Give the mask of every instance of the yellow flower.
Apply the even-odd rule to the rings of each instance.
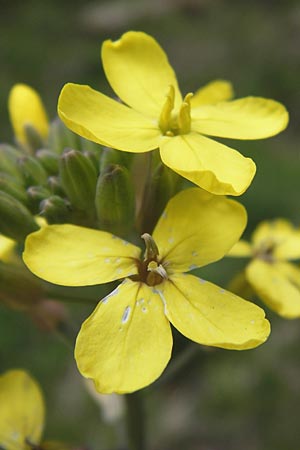
[[[146,252],[143,259],[140,248],[107,232],[70,225],[57,225],[47,226],[27,237],[23,258],[26,264],[39,277],[57,284],[69,286],[94,285],[124,278],[123,282],[114,291],[101,301],[93,313],[83,324],[76,342],[75,357],[80,371],[85,377],[93,379],[99,391],[105,393],[115,392],[120,393],[131,392],[146,386],[159,377],[170,359],[172,347],[172,336],[170,323],[188,338],[200,344],[239,350],[256,347],[267,339],[270,329],[262,309],[226,291],[211,283],[185,273],[197,267],[201,267],[223,257],[239,238],[246,224],[246,212],[241,204],[221,196],[215,196],[197,188],[192,188],[181,192],[171,199],[154,230],[153,237],[142,235],[146,242]]]
[[[39,444],[42,436],[45,414],[43,396],[37,383],[23,370],[11,370],[0,376],[0,448],[7,450],[29,450],[35,445]]]
[[[10,262],[10,261],[15,259],[15,253],[16,241],[7,237],[3,235],[0,235],[0,261],[6,262]]]
[[[71,450],[70,446],[61,442],[53,441],[41,442],[45,419],[45,408],[43,395],[37,382],[24,370],[10,370],[0,376],[0,450],[32,450],[36,449],[45,450]]]
[[[26,131],[26,127],[29,127],[35,131],[43,139],[47,138],[49,130],[49,125],[47,115],[41,99],[38,93],[32,88],[24,84],[15,84],[11,90],[9,96],[8,105],[11,124],[12,124],[16,138],[20,144],[26,147],[29,143]]]
[[[283,219],[277,219],[273,221],[265,221],[260,224],[254,232],[250,243],[243,240],[239,241],[231,250],[227,255],[234,257],[250,257],[251,261],[246,267],[244,275],[246,280],[250,285],[253,290],[265,303],[269,307],[283,317],[288,318],[295,318],[300,317],[300,269],[289,261],[300,259],[300,231],[295,228],[287,221]]]
[[[261,139],[275,135],[284,129],[288,122],[288,113],[281,104],[272,100],[256,97],[248,97],[232,101],[233,94],[231,84],[223,80],[214,81],[196,92],[194,96],[189,93],[183,99],[179,89],[176,76],[164,52],[154,38],[144,33],[131,31],[126,33],[117,42],[105,41],[102,47],[102,61],[107,80],[124,105],[84,85],[68,84],[63,87],[58,104],[58,113],[63,122],[74,132],[89,140],[124,151],[133,152],[146,152],[159,147],[161,158],[165,165],[184,177],[208,191],[217,194],[241,195],[250,184],[257,168],[253,161],[225,145],[206,137],[211,136],[241,139]]]

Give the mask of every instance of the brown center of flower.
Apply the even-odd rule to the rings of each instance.
[[[131,278],[135,281],[140,281],[150,286],[154,286],[160,284],[164,280],[168,278],[167,273],[163,265],[159,261],[159,252],[156,244],[151,235],[146,233],[141,236],[145,242],[146,248],[143,260],[136,260],[138,274],[132,277]]]

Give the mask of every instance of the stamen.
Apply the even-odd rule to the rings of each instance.
[[[148,271],[153,272],[159,274],[162,278],[166,279],[168,278],[167,273],[163,266],[160,264],[158,265],[155,261],[151,261],[148,265],[147,269]]]
[[[168,95],[167,93],[166,99],[161,112],[159,120],[159,126],[163,134],[164,134],[170,129],[171,114],[174,107],[175,94],[175,90],[173,86],[171,85],[170,84]]]
[[[193,93],[188,93],[185,97],[179,111],[178,118],[179,134],[186,134],[190,132],[191,128],[191,113],[190,115],[191,108],[190,101],[193,95]]]

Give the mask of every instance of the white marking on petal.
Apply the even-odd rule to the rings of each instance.
[[[110,293],[102,299],[102,303],[106,304],[108,302],[109,298],[113,296],[118,294],[119,290],[119,286],[116,288]]]
[[[145,313],[148,311],[146,307],[144,305],[142,308],[142,312]]]
[[[129,318],[131,309],[130,306],[127,306],[124,311],[122,318],[122,322],[123,324],[127,322]]]
[[[166,300],[163,293],[158,289],[154,291],[156,292],[154,293],[157,293],[160,297],[163,303],[164,307],[164,313],[166,314],[168,313],[167,304]]]
[[[198,278],[199,282],[202,284],[206,283],[207,281],[201,278]]]
[[[218,291],[223,294],[224,292],[225,294],[225,290],[222,288]]]
[[[193,252],[192,250],[192,256],[198,256],[198,252],[194,250]]]
[[[161,215],[161,218],[165,219],[167,217],[167,213],[166,210],[164,210]]]
[[[87,255],[88,258],[91,259],[95,257],[96,256],[92,253],[90,251]]]
[[[107,257],[108,258],[105,258],[104,262],[106,263],[110,263],[111,262],[111,258]]]
[[[193,264],[189,266],[189,270],[193,270],[199,267],[195,264]]]
[[[171,244],[175,243],[174,242],[174,238],[175,237],[171,236],[168,238],[168,242]]]

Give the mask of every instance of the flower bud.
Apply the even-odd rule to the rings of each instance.
[[[19,150],[18,150],[13,147],[6,144],[0,144],[0,170],[4,172],[8,173],[12,175],[16,178],[23,181],[23,179],[17,163],[18,159],[23,156],[23,153]]]
[[[29,271],[24,264],[20,262],[15,264],[0,262],[0,302],[1,302],[14,309],[21,310],[25,310],[31,307],[39,301],[43,294],[42,282]]]
[[[30,87],[24,84],[15,84],[9,93],[8,106],[10,118],[15,134],[17,141],[23,146],[33,150],[39,147],[41,147],[43,140],[47,138],[49,128],[47,115],[40,97],[36,91]]]
[[[24,156],[18,160],[18,164],[21,172],[22,172],[23,176],[26,186],[37,185],[46,185],[47,181],[47,174],[45,170],[39,161],[35,157],[29,156]]]
[[[81,149],[81,144],[80,137],[67,128],[58,117],[50,124],[50,129],[48,141],[48,145],[49,149],[59,155],[67,148],[72,148]]]
[[[95,203],[99,228],[110,232],[119,236],[125,236],[132,227],[134,222],[135,208],[134,190],[128,169],[125,168],[118,165],[110,165],[102,172],[98,178]]]
[[[25,189],[19,180],[15,178],[11,175],[7,173],[3,172],[0,172],[0,190],[5,192],[18,200],[25,205],[29,204],[28,203],[28,198]]]
[[[29,202],[30,209],[35,213],[33,214],[37,214],[40,212],[39,207],[40,203],[44,200],[51,196],[51,195],[50,191],[46,188],[42,186],[30,186],[27,190],[27,191]]]
[[[70,207],[66,201],[58,196],[54,195],[44,200],[40,203],[40,212],[41,216],[45,218],[49,224],[66,223],[70,222],[71,212]]]
[[[35,231],[39,228],[29,210],[20,202],[15,198],[8,194],[4,192],[0,191],[0,232],[6,236],[11,238],[17,241],[23,241],[28,234]]]
[[[152,174],[148,184],[145,187],[145,193],[144,197],[137,220],[139,231],[144,232],[151,233],[167,202],[177,191],[177,185],[178,175],[176,174],[163,164],[159,163]]]
[[[107,166],[114,164],[122,166],[129,168],[131,164],[134,155],[132,153],[116,150],[111,148],[105,147],[107,148],[104,148],[101,156],[100,163],[101,172],[105,170]]]
[[[47,149],[41,149],[37,151],[35,155],[46,171],[49,175],[57,175],[58,171],[58,155],[55,153]]]
[[[59,172],[62,185],[71,203],[77,210],[90,212],[94,210],[94,206],[95,192],[97,180],[97,176],[96,171],[92,163],[80,151],[69,149],[62,154],[59,163]]]
[[[58,195],[64,197],[65,195],[65,193],[62,187],[59,177],[55,176],[50,176],[47,181],[47,185],[53,195]]]
[[[86,150],[82,152],[85,157],[92,163],[98,176],[100,169],[100,154],[89,150]]]

